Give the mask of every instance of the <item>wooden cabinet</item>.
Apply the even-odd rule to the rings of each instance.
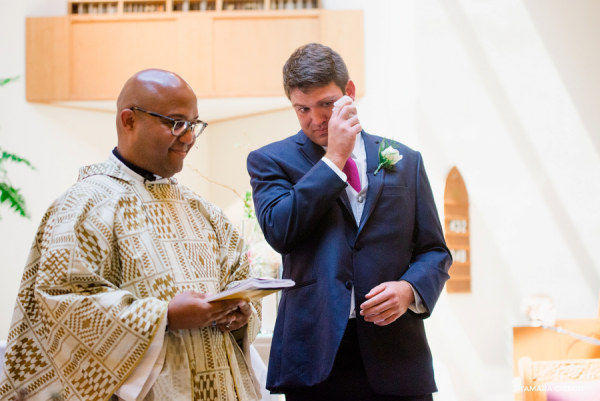
[[[136,13],[151,13],[207,11],[273,10],[308,10],[321,8],[321,0],[94,0],[70,0],[68,4],[68,14],[75,15],[84,15]]]
[[[101,100],[114,100],[128,77],[144,68],[161,68],[176,72],[186,79],[195,90],[199,98],[283,96],[282,68],[285,61],[298,46],[311,42],[318,42],[332,47],[344,58],[360,95],[364,94],[364,48],[363,15],[361,10],[301,10],[289,11],[253,10],[249,11],[221,12],[131,12],[72,15],[62,17],[28,18],[26,28],[27,42],[26,83],[28,100],[34,102]],[[166,0],[165,6],[176,5],[177,1]],[[119,8],[126,7],[129,2],[117,2]],[[111,6],[115,2],[106,2],[101,5]],[[136,2],[142,4],[161,2]]]
[[[446,243],[452,254],[453,262],[449,272],[451,277],[446,284],[447,291],[450,293],[471,293],[471,272],[469,204],[467,189],[461,174],[457,168],[453,167],[447,177],[444,195],[444,228]]]

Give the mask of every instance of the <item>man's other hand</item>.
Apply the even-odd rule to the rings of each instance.
[[[415,302],[413,290],[410,285],[405,281],[394,281],[383,283],[373,288],[366,296],[368,300],[361,304],[361,309],[360,313],[367,322],[372,322],[380,326],[385,326],[392,323],[406,312],[409,305]]]
[[[233,322],[236,317],[232,314],[236,309],[242,305],[247,305],[246,302],[240,299],[209,302],[204,300],[212,294],[203,294],[193,291],[186,291],[177,295],[169,302],[168,309],[168,323],[170,329],[190,329],[201,328],[213,325],[213,321],[218,325],[222,324],[226,325]]]
[[[341,170],[343,170],[345,163],[350,156],[354,148],[357,134],[362,130],[357,114],[357,111],[350,96],[343,96],[335,107],[328,124],[328,138],[327,151],[325,156],[335,164]]]
[[[245,325],[246,325],[252,312],[251,305],[243,301],[240,307],[226,317],[233,319],[230,323],[221,323],[217,325],[222,332],[228,332],[240,329]]]

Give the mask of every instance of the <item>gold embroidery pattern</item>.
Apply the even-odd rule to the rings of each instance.
[[[6,364],[10,366],[8,373],[15,382],[22,382],[35,374],[38,369],[44,368],[49,365],[44,359],[39,347],[32,338],[25,337],[20,339],[6,356]]]
[[[3,374],[0,384],[0,400],[14,399],[20,388],[26,388],[30,401],[45,400],[49,391],[60,390],[65,401],[84,400],[107,401],[142,359],[166,313],[167,302],[181,291],[216,292],[250,276],[250,269],[237,232],[219,209],[178,184],[144,184],[131,179],[111,160],[81,169],[79,181],[49,207],[36,234],[24,272],[9,333]],[[181,394],[183,384],[194,383],[191,394],[195,400],[256,400],[256,394],[247,387],[251,377],[247,369],[236,366],[244,362],[233,351],[231,340],[217,329],[180,330],[181,344],[176,348],[182,355],[167,358],[164,372],[189,372],[190,381],[160,380],[160,390],[167,394]],[[260,301],[252,304],[253,313],[248,325],[249,340],[254,340],[260,326]]]

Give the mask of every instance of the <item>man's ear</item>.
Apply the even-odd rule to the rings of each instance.
[[[346,89],[345,91],[347,96],[348,96],[354,101],[355,101],[356,89],[355,85],[351,79],[349,79],[347,85],[346,84]]]
[[[135,118],[134,113],[131,109],[125,109],[121,111],[120,117],[121,123],[126,132],[130,132],[133,130],[135,122]]]

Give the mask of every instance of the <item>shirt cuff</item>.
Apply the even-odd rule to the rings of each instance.
[[[422,299],[418,293],[414,288],[412,284],[407,281],[403,280],[400,280],[407,282],[411,288],[413,292],[415,300],[415,302],[414,302],[408,306],[408,309],[418,314],[425,313],[427,310],[424,305]]]
[[[344,182],[347,182],[347,175],[338,168],[332,161],[325,157],[321,158]]]

